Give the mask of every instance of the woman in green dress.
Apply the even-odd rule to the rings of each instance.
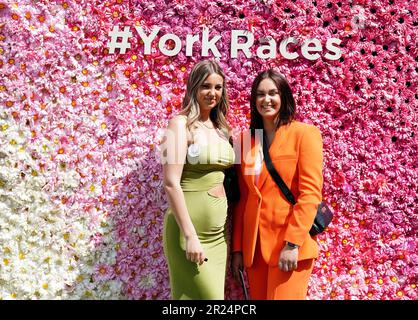
[[[228,141],[230,130],[225,118],[229,108],[229,104],[225,86],[225,76],[219,65],[213,61],[206,60],[196,64],[189,75],[186,92],[181,112],[170,120],[163,143],[163,160],[164,186],[170,207],[167,211],[164,222],[164,250],[169,270],[171,293],[172,299],[224,299],[224,289],[227,255],[226,230],[225,226],[227,215],[227,201],[223,184],[225,169],[234,164],[234,152]]]

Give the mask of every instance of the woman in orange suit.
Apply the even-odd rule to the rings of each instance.
[[[318,255],[318,247],[315,237],[310,236],[309,231],[313,223],[318,205],[322,199],[322,165],[323,159],[321,134],[317,128],[294,120],[295,110],[295,102],[288,82],[282,75],[272,69],[259,74],[253,82],[250,101],[251,113],[250,131],[242,134],[238,142],[241,146],[241,162],[237,167],[241,197],[234,211],[233,222],[232,255],[232,270],[235,278],[239,279],[238,270],[245,267],[248,278],[251,299],[259,300],[300,300],[306,298],[307,290],[315,259]],[[285,197],[270,175],[264,163],[261,143],[263,130],[266,135],[270,157],[274,166],[295,197],[297,203],[293,206]]]

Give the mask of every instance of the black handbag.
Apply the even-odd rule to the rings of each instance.
[[[238,181],[238,178],[235,166],[234,165],[224,170],[225,175],[223,184],[228,202],[238,202],[240,198],[240,193]],[[229,137],[229,142],[233,148],[233,146],[232,137]]]
[[[224,181],[223,183],[227,199],[230,202],[235,202],[239,201],[240,197],[240,192],[238,183],[238,179],[235,167],[233,166],[225,170],[224,173],[225,174]]]
[[[267,139],[265,133],[263,133],[263,153],[266,166],[271,176],[280,189],[287,199],[292,205],[296,205],[296,201],[290,190],[284,182],[273,165],[269,154],[268,149]],[[323,232],[327,226],[331,223],[333,216],[332,212],[325,202],[322,201],[318,206],[317,212],[312,226],[309,232],[311,236],[315,236]]]

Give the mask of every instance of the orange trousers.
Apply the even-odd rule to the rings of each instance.
[[[276,267],[269,266],[264,260],[261,253],[260,243],[259,238],[257,241],[253,265],[245,270],[248,277],[250,296],[252,300],[302,300],[306,299],[308,285],[314,264],[314,259],[310,259],[299,261],[298,260],[297,269],[292,271],[287,272],[281,271],[278,267],[278,262]]]

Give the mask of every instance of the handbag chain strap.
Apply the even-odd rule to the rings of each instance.
[[[292,205],[295,205],[296,203],[295,199],[292,193],[276,170],[271,160],[268,149],[268,144],[266,135],[263,129],[263,146],[262,146],[265,164],[271,176],[286,198]]]

